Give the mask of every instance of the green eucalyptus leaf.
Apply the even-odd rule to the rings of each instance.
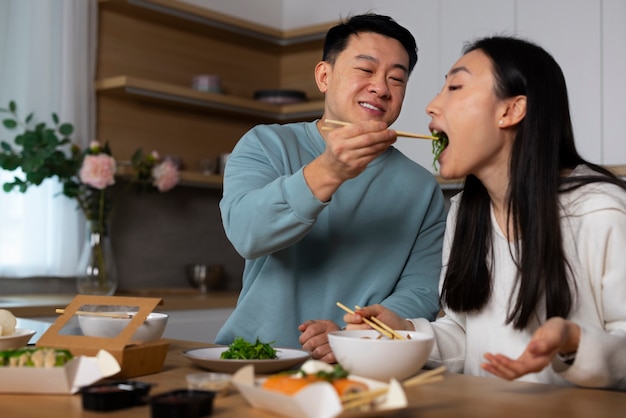
[[[25,122],[27,125],[31,122],[34,116],[34,113],[31,113],[26,117]]]
[[[68,123],[64,123],[59,127],[59,131],[62,135],[67,136],[71,135],[72,134],[74,130],[73,125]]]
[[[141,161],[143,154],[142,150],[143,149],[139,148],[133,154],[131,158],[131,164],[135,167],[139,165]]]
[[[34,171],[36,172],[31,172],[27,173],[26,178],[27,182],[37,186],[41,184],[47,177],[46,175],[41,172]]]
[[[15,120],[11,119],[4,119],[3,122],[4,127],[8,129],[13,129],[18,126],[18,124]]]
[[[9,104],[9,110],[13,113],[15,113],[17,109],[16,104],[14,101],[10,101]]]
[[[21,166],[21,158],[18,157],[14,155],[7,155],[0,159],[0,166],[4,169],[9,171],[13,171],[17,169]]]
[[[8,152],[12,153],[13,151],[11,145],[5,141],[3,141],[0,143],[0,147],[6,152]]]
[[[56,113],[52,113],[52,119],[55,125],[58,125],[59,123],[59,118],[57,114]]]

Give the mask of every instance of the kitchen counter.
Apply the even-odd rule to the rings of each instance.
[[[501,379],[461,375],[447,373],[443,381],[407,389],[408,408],[397,413],[394,417],[442,418],[454,417],[479,418],[502,417],[556,417],[565,416],[569,418],[588,417],[622,417],[626,408],[626,393],[603,390],[596,390],[520,382],[508,382]],[[18,418],[46,417],[55,418],[149,418],[151,414],[149,405],[104,413],[83,411],[80,395],[16,395],[0,394],[0,416]],[[168,391],[186,388],[186,374],[201,371],[180,353],[186,349],[209,345],[194,342],[178,340],[168,340],[170,344],[163,370],[158,373],[133,379],[155,384],[150,393],[154,395]],[[239,394],[216,398],[212,417],[238,417],[260,418],[274,416],[260,410],[252,409]]]
[[[204,295],[193,289],[162,288],[164,289],[152,289],[134,290],[117,293],[118,296],[133,296],[158,297],[163,299],[162,309],[166,311],[223,308],[234,308],[236,303],[239,292],[210,292]],[[9,310],[17,317],[29,318],[34,317],[47,317],[56,315],[55,310],[67,306],[76,295],[72,294],[17,294],[13,295],[0,295],[0,308]]]

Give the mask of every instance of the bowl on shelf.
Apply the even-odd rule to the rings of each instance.
[[[119,335],[126,327],[130,323],[131,319],[127,318],[108,316],[79,315],[78,320],[80,329],[85,336],[98,337],[113,338]],[[165,330],[169,316],[168,314],[151,312],[148,316],[146,320],[138,327],[132,337],[132,340],[144,342],[150,342],[159,340],[163,334]],[[107,314],[127,314],[132,316],[134,312],[107,312]]]
[[[307,97],[305,92],[297,90],[281,89],[266,89],[262,90],[254,91],[254,99],[257,101],[266,103],[282,105],[287,104],[299,103],[307,101]]]
[[[328,334],[330,346],[338,363],[351,374],[376,380],[388,382],[392,377],[400,381],[416,374],[422,369],[432,350],[434,343],[434,339],[431,335],[414,331],[396,331],[407,338],[403,340],[383,337],[375,330],[339,330]]]
[[[16,328],[11,335],[0,336],[0,350],[7,350],[16,348],[20,348],[26,346],[32,337],[36,332],[35,330],[27,329]]]
[[[223,271],[223,265],[193,264],[188,264],[186,267],[186,272],[189,283],[192,287],[199,288],[201,293],[207,293],[208,290],[218,288],[221,282]]]

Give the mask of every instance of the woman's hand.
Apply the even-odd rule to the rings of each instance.
[[[567,354],[577,351],[580,338],[580,327],[574,323],[559,317],[554,317],[538,328],[522,355],[515,360],[501,354],[486,353],[484,356],[487,361],[481,365],[483,370],[505,379],[512,380],[527,374],[541,371],[550,364],[552,360],[558,353]]]
[[[363,322],[363,318],[367,318],[374,317],[383,322],[395,330],[414,330],[412,323],[400,317],[395,313],[379,304],[368,306],[360,309],[356,309],[354,314],[345,314],[343,318],[347,325],[345,329],[368,329],[371,327]]]

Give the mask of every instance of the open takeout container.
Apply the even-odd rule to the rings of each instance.
[[[132,337],[136,330],[144,321],[157,305],[162,304],[162,299],[156,298],[109,296],[77,295],[36,343],[36,347],[47,347],[68,349],[74,356],[87,355],[94,355],[101,349],[108,351],[120,364],[121,370],[113,377],[120,378],[128,378],[155,373],[161,371],[168,349],[169,343],[161,340],[150,342],[141,342],[133,341]],[[77,316],[77,312],[86,310],[100,312],[136,311],[126,327],[117,336],[108,338],[77,335],[65,327],[70,320]]]
[[[248,365],[241,368],[233,375],[232,382],[245,399],[252,407],[275,413],[286,417],[299,418],[371,417],[385,415],[406,408],[408,404],[404,390],[400,382],[394,379],[386,383],[353,375],[349,375],[350,379],[362,381],[368,385],[369,390],[387,388],[386,393],[376,398],[369,409],[351,410],[344,410],[341,400],[332,385],[326,382],[313,383],[305,387],[292,396],[261,388],[263,378],[255,379],[254,365]],[[323,370],[332,372],[332,366],[317,360],[309,360],[302,365],[301,369],[309,373],[315,373]]]
[[[116,359],[108,352],[100,349],[94,357],[82,356],[75,357],[62,367],[41,368],[35,367],[0,367],[0,393],[29,393],[52,394],[75,394],[81,387],[89,385],[103,378],[111,376],[119,372],[120,367]]]

